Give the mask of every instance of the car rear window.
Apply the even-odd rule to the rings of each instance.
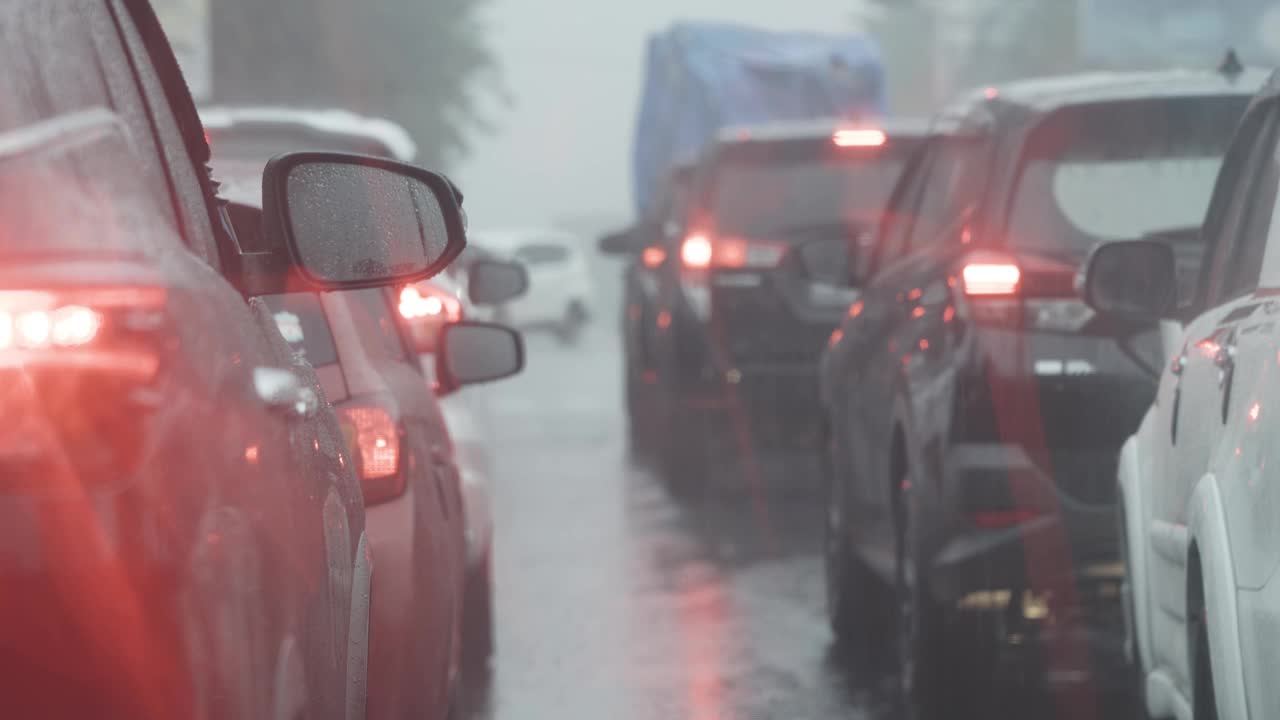
[[[338,358],[333,336],[319,297],[316,293],[290,293],[281,295],[268,296],[263,299],[271,311],[284,338],[295,353],[300,353],[315,369],[338,363]]]
[[[566,261],[569,254],[566,248],[560,245],[548,243],[524,245],[515,252],[515,259],[527,265],[548,264]]]
[[[1099,241],[1136,238],[1155,232],[1201,224],[1221,161],[1249,99],[1243,96],[1215,96],[1091,104],[1057,111],[1032,132],[1024,156],[1007,230],[1010,246],[1074,254],[1086,252]]]
[[[760,239],[802,240],[815,233],[864,227],[874,223],[917,141],[891,138],[885,146],[839,148],[829,141],[750,143],[725,150],[715,170],[709,202],[711,220],[717,233]]]

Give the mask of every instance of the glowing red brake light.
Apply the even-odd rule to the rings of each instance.
[[[686,268],[703,269],[710,267],[713,254],[713,249],[711,241],[705,234],[694,234],[685,238],[681,246],[681,260]]]
[[[645,248],[642,254],[642,263],[647,268],[654,269],[660,266],[665,262],[666,256],[666,251],[662,247],[656,246],[650,246]]]
[[[0,291],[0,367],[57,367],[107,371],[149,377],[156,371],[159,360],[150,336],[162,323],[166,294],[161,288],[78,288],[57,291],[17,290]]]
[[[425,293],[416,286],[410,284],[401,290],[398,301],[398,309],[402,317],[409,320],[431,317],[442,318],[448,322],[458,322],[461,318],[461,304],[458,299],[433,286],[427,286]]]
[[[834,132],[833,139],[834,144],[840,147],[879,147],[885,145],[887,141],[887,136],[883,131],[876,129],[844,129]]]
[[[962,273],[965,293],[970,296],[1005,296],[1014,295],[1018,290],[1021,274],[1019,267],[1011,263],[970,263],[964,266]]]
[[[388,411],[380,407],[356,406],[339,408],[340,423],[351,454],[357,461],[357,474],[361,482],[366,504],[374,504],[398,497],[404,490],[404,482],[399,472],[400,446],[400,434],[398,424]]]

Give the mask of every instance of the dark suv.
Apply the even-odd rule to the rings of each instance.
[[[1162,352],[1156,326],[1122,327],[1094,314],[1078,295],[1077,274],[1090,248],[1105,240],[1154,236],[1185,243],[1202,216],[1227,144],[1261,75],[1165,72],[1071,77],[987,89],[944,110],[892,194],[872,252],[857,280],[863,286],[823,359],[820,376],[830,475],[826,546],[829,608],[836,635],[870,659],[898,658],[911,698],[926,717],[968,717],[995,677],[1008,677],[1001,664],[1036,631],[1050,678],[1087,677],[1109,654],[1090,655],[1084,631],[1118,644],[1115,464],[1119,446],[1137,425],[1152,400]]]
[[[779,448],[810,437],[816,403],[814,378],[818,356],[849,303],[849,289],[843,286],[848,249],[871,230],[899,173],[925,130],[923,123],[900,120],[869,127],[845,127],[831,123],[766,126],[726,130],[695,167],[685,201],[674,203],[664,256],[653,270],[657,285],[652,352],[654,397],[660,406],[659,442],[670,477],[680,483],[698,481],[725,442],[740,442],[732,454],[740,455],[751,447]]]
[[[198,116],[165,36],[146,0],[10,0],[0,5],[0,387],[0,647],[8,717],[246,718],[361,718],[364,714],[372,567],[359,485],[339,427],[312,367],[290,350],[262,296],[291,288],[359,288],[411,281],[439,271],[463,246],[460,212],[443,178],[406,166],[359,157],[298,154],[277,159],[265,172],[268,235],[288,252],[255,254],[239,245],[207,173],[209,153]],[[369,189],[379,189],[376,221]],[[424,238],[418,228],[445,228]]]

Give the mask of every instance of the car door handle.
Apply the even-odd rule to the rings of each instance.
[[[271,412],[293,419],[307,419],[313,417],[318,412],[320,404],[318,396],[312,388],[305,386],[293,371],[272,367],[259,367],[254,369],[252,381],[255,395]]]

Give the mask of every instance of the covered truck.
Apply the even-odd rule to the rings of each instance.
[[[740,125],[828,118],[846,118],[853,121],[879,117],[885,112],[885,73],[877,45],[868,36],[793,32],[778,33],[724,23],[680,22],[649,39],[644,82],[634,144],[633,179],[637,217],[644,217],[671,167],[694,160],[722,128]]]

